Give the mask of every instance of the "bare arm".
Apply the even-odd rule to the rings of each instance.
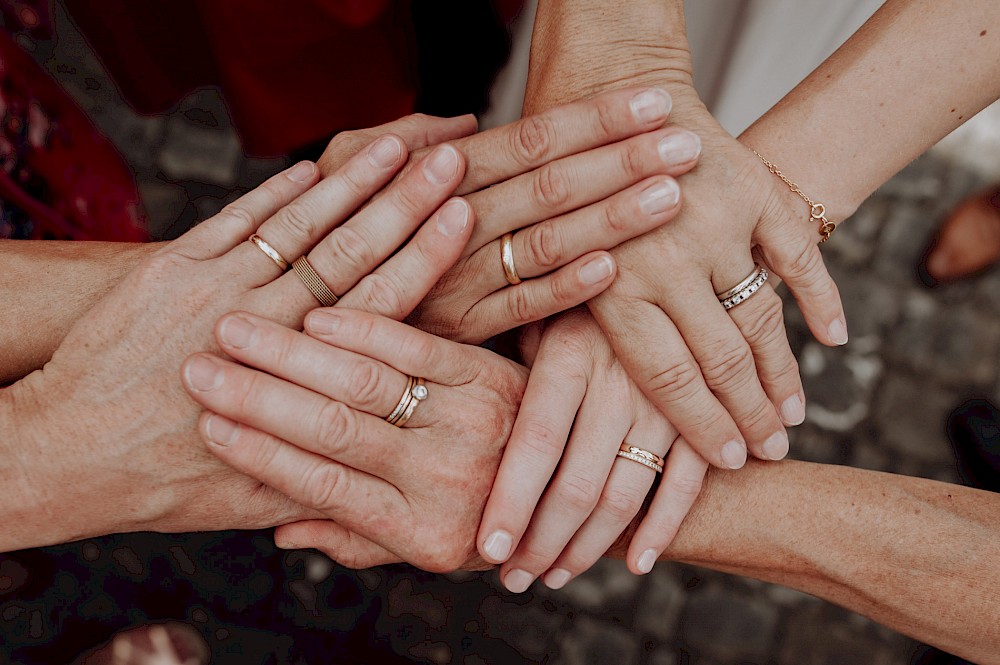
[[[752,463],[739,473],[710,471],[700,498],[664,557],[798,588],[867,616],[898,631],[980,663],[1000,663],[1000,495],[929,480],[837,466],[794,462]],[[625,547],[618,547],[612,554],[622,556]]]
[[[142,259],[157,249],[158,244],[141,244],[98,242],[19,241],[0,241],[0,262],[4,267],[4,280],[0,286],[0,299],[4,304],[3,324],[0,328],[0,384],[13,381],[40,367],[47,361],[73,324],[95,305],[116,283]]]

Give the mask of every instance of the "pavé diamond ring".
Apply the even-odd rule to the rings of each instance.
[[[725,291],[715,294],[720,302],[726,310],[729,310],[750,298],[755,293],[765,284],[769,276],[768,272],[764,267],[756,263],[753,272],[735,286]]]

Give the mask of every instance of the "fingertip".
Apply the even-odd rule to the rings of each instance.
[[[471,232],[473,215],[471,206],[462,197],[455,197],[450,199],[442,205],[436,217],[435,227],[439,233],[447,238],[455,238],[467,235],[467,232]]]
[[[307,160],[303,160],[282,172],[284,176],[293,182],[299,185],[314,184],[319,178],[319,170],[314,162]]]
[[[848,340],[848,333],[845,320],[840,316],[828,324],[827,331],[828,339],[831,344],[837,346],[842,346],[847,344]]]
[[[654,548],[648,548],[643,550],[641,554],[635,559],[633,572],[642,575],[648,574],[653,568],[659,554]]]
[[[607,286],[613,281],[617,271],[617,265],[615,260],[609,252],[593,252],[578,269],[578,276],[581,283],[587,287]]]
[[[721,464],[716,464],[721,468],[735,470],[742,468],[746,463],[748,455],[748,451],[745,444],[737,440],[731,440],[722,447],[720,454],[720,460]]]
[[[480,553],[488,562],[496,564],[501,564],[507,561],[512,551],[513,545],[513,537],[509,532],[497,529],[491,532],[483,541],[480,548]]]
[[[392,133],[387,133],[375,140],[368,148],[367,157],[370,164],[376,168],[384,170],[401,164],[404,157],[407,153],[407,149],[405,141],[397,135]]]

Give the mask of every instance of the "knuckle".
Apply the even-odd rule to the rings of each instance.
[[[635,141],[629,141],[622,144],[619,152],[620,166],[624,175],[634,181],[641,179],[645,172],[642,147]]]
[[[405,314],[403,303],[403,294],[398,284],[385,274],[375,273],[369,275],[359,284],[361,297],[367,311],[398,320]]]
[[[702,372],[706,382],[711,388],[715,388],[726,385],[743,376],[748,372],[753,371],[754,363],[750,346],[742,343],[731,347],[727,346],[711,351],[707,354],[702,366]]]
[[[766,298],[757,305],[758,310],[754,319],[744,324],[744,337],[752,346],[761,345],[774,336],[776,332],[784,330],[783,309],[783,304],[780,298],[773,294],[768,294]]]
[[[508,322],[519,325],[525,324],[533,321],[538,318],[536,305],[533,297],[529,289],[520,286],[509,289],[509,294],[507,297],[506,304],[508,312]]]
[[[649,392],[668,403],[680,400],[690,395],[697,387],[701,374],[700,369],[689,360],[685,359],[670,364],[664,369],[653,374],[644,382]]]
[[[383,386],[384,382],[383,374],[380,368],[375,362],[363,361],[352,367],[348,375],[348,389],[352,397],[352,401],[367,411],[379,404],[380,400],[386,393]]]
[[[315,440],[327,456],[335,458],[349,446],[354,437],[356,430],[351,410],[342,403],[329,400],[324,405],[314,419],[315,435]]]
[[[549,162],[536,170],[532,183],[534,201],[545,210],[557,210],[566,205],[570,197],[570,190],[565,173],[557,164]]]
[[[375,252],[366,238],[354,229],[346,226],[340,226],[327,237],[331,248],[331,253],[340,259],[345,260],[355,274],[367,274],[376,262]]]
[[[411,180],[403,180],[398,187],[393,188],[392,205],[402,214],[405,219],[418,219],[422,221],[427,217],[430,200],[426,193],[421,191],[417,184]]]
[[[526,166],[546,161],[550,158],[555,141],[555,129],[552,120],[546,116],[542,115],[523,119],[516,126],[512,136],[514,157]]]
[[[239,200],[229,204],[222,209],[221,213],[235,221],[243,228],[245,233],[252,233],[259,225],[258,221],[253,214],[242,205]]]
[[[670,495],[686,504],[693,502],[695,498],[699,495],[703,485],[703,475],[697,475],[693,476],[682,476],[671,480],[665,483],[666,490]]]
[[[601,497],[601,505],[600,509],[610,516],[615,523],[624,525],[629,523],[638,512],[642,504],[642,497],[631,492],[610,488],[606,488]]]
[[[631,220],[637,217],[627,209],[627,203],[621,200],[613,200],[605,203],[602,207],[602,212],[604,225],[614,237],[619,237],[629,229]]]
[[[557,479],[555,489],[555,497],[559,505],[564,506],[573,513],[588,513],[594,509],[600,498],[601,488],[594,480],[576,473],[568,473]]]
[[[526,231],[528,248],[532,262],[540,268],[549,269],[560,265],[562,261],[561,237],[552,224],[544,223],[537,223]]]
[[[279,217],[281,227],[284,232],[289,235],[294,242],[304,244],[312,244],[317,231],[317,224],[312,220],[324,218],[320,215],[316,215],[314,211],[309,209],[301,198],[285,207]]]
[[[595,110],[596,128],[600,134],[600,138],[605,139],[609,139],[615,137],[618,133],[619,118],[622,117],[621,111],[615,108],[614,104],[609,99],[598,99],[595,103]]]
[[[538,462],[556,459],[561,455],[565,442],[565,436],[553,422],[542,418],[533,418],[519,424],[521,447]]]
[[[320,511],[331,510],[341,503],[341,497],[347,496],[349,489],[349,476],[338,466],[327,463],[318,463],[303,475],[303,499],[308,505]]]
[[[826,273],[821,253],[816,245],[806,242],[802,249],[794,254],[784,267],[784,277],[786,281],[795,282],[801,286],[808,287],[816,285],[822,281]]]

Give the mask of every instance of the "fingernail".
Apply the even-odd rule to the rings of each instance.
[[[503,531],[494,531],[486,540],[484,544],[484,550],[487,555],[496,562],[503,562],[508,558],[512,545],[512,539],[511,535]]]
[[[198,356],[191,359],[185,366],[185,378],[188,384],[196,390],[204,392],[214,390],[221,386],[223,382],[223,373],[220,367],[214,362],[203,356]]]
[[[437,222],[437,229],[443,236],[452,237],[459,235],[466,227],[468,223],[469,213],[469,209],[467,203],[462,199],[452,199],[443,206],[438,215]]]
[[[307,319],[307,326],[311,331],[322,334],[332,334],[336,332],[339,327],[341,320],[339,315],[325,310],[318,310],[311,313]]]
[[[665,180],[647,188],[640,194],[639,201],[640,209],[646,214],[651,216],[663,213],[675,207],[679,200],[680,190],[676,182],[672,180]]]
[[[803,401],[798,395],[794,395],[783,402],[780,407],[780,412],[782,419],[786,425],[792,426],[801,424],[805,419],[805,410]]]
[[[571,574],[568,570],[562,569],[553,569],[546,574],[543,578],[543,583],[549,588],[555,590],[560,589],[566,585],[570,580]]]
[[[444,184],[453,179],[457,171],[458,163],[458,157],[455,149],[447,145],[442,145],[435,149],[424,163],[424,170],[426,175],[429,180],[437,184]]]
[[[579,276],[582,281],[587,284],[597,284],[608,278],[613,272],[614,266],[612,261],[608,256],[603,256],[587,263],[579,269]]]
[[[292,167],[285,172],[286,177],[295,182],[299,183],[307,181],[312,178],[316,168],[314,163],[310,161],[302,161]]]
[[[402,153],[401,147],[399,141],[394,137],[387,136],[379,139],[369,148],[368,155],[369,160],[372,165],[378,168],[384,169],[395,165],[400,158]]]
[[[241,317],[236,316],[226,318],[220,327],[219,333],[222,342],[234,348],[243,349],[249,347],[253,342],[255,338],[256,328],[252,323]]]
[[[639,123],[648,123],[666,119],[672,107],[672,99],[666,91],[658,88],[653,88],[636,95],[630,102],[630,107],[634,117]]]
[[[764,443],[762,447],[762,452],[767,459],[775,461],[783,459],[787,455],[789,448],[789,443],[787,435],[783,432],[776,432],[769,437]]]
[[[646,549],[640,556],[637,562],[637,568],[641,573],[645,574],[649,573],[652,569],[657,557],[657,552],[653,549]]]
[[[828,326],[828,334],[831,341],[838,345],[845,345],[848,341],[848,334],[845,322],[840,319],[836,319]]]
[[[665,137],[659,142],[658,149],[662,160],[669,166],[684,164],[693,160],[698,157],[701,151],[701,143],[699,138],[696,134],[686,131],[677,131]]]
[[[228,446],[234,439],[239,428],[238,424],[226,418],[213,414],[207,419],[206,426],[206,433],[210,442],[220,446]]]
[[[511,571],[505,576],[504,583],[508,590],[514,593],[522,593],[527,590],[534,580],[534,576],[528,572],[523,570],[516,569]]]
[[[747,458],[747,451],[745,445],[738,441],[734,440],[726,443],[722,449],[721,456],[724,463],[729,469],[738,469],[744,466]]]

